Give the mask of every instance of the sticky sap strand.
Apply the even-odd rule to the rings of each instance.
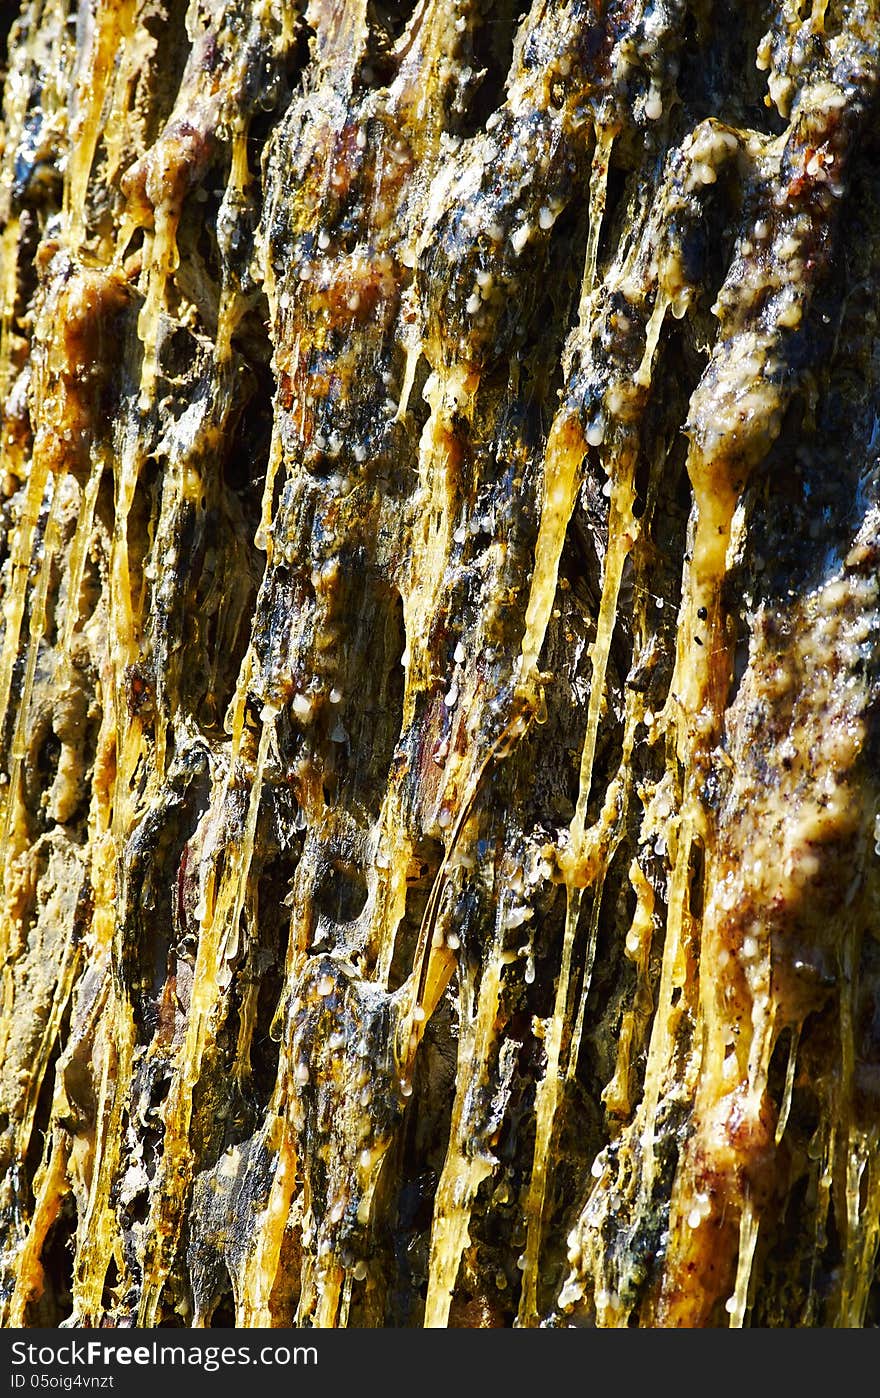
[[[148,1326],[154,1324],[163,1287],[171,1265],[176,1228],[173,1214],[174,1190],[166,1175],[170,1167],[180,1171],[182,1161],[191,1162],[189,1142],[193,1088],[199,1077],[212,1017],[219,1018],[224,1002],[225,984],[221,985],[225,958],[235,956],[238,944],[238,926],[251,864],[263,775],[274,725],[274,717],[263,722],[241,846],[233,852],[228,845],[220,885],[209,907],[205,898],[200,921],[198,948],[187,1031],[165,1112],[165,1148],[159,1181],[153,1195],[151,1219],[158,1244],[145,1271],[138,1323]],[[250,672],[250,652],[242,671],[235,707],[242,711]],[[239,755],[233,750],[219,810],[226,808],[225,796]],[[243,713],[236,727],[239,741],[243,730]],[[217,856],[214,848],[205,855],[211,860]]]
[[[50,1056],[58,1038],[59,1030],[81,960],[81,948],[74,935],[73,922],[82,880],[69,905],[69,922],[64,937],[62,960],[55,979],[52,1002],[39,1036],[39,1041],[30,1058],[25,1092],[19,1101],[12,1145],[12,1157],[24,1162],[32,1145],[33,1126]],[[33,1189],[35,1204],[33,1216],[27,1229],[21,1229],[20,1250],[15,1270],[15,1288],[10,1304],[11,1324],[25,1325],[25,1310],[30,1300],[41,1296],[43,1271],[40,1261],[40,1251],[48,1229],[57,1214],[63,1193],[58,1175],[58,1159],[63,1155],[62,1173],[67,1160],[66,1148],[60,1152],[57,1140],[53,1140],[48,1161],[44,1160],[34,1180]],[[3,1010],[7,1024],[12,1021],[12,1006],[7,999]],[[14,996],[13,968],[8,966],[10,980],[6,988]],[[4,1059],[8,1028],[0,1045],[0,1062]],[[10,1243],[16,1232],[14,1227],[10,1234]],[[19,1217],[16,1221],[20,1226],[24,1221]]]
[[[566,887],[566,916],[561,966],[557,983],[550,1033],[547,1039],[545,1072],[538,1085],[535,1104],[536,1136],[530,1182],[526,1206],[527,1232],[522,1288],[519,1310],[519,1325],[533,1326],[537,1317],[537,1269],[543,1225],[549,1150],[560,1091],[559,1061],[567,1005],[572,956],[580,909],[582,890]]]
[[[432,410],[421,434],[419,453],[419,474],[424,504],[418,516],[422,537],[414,553],[420,563],[418,581],[410,584],[404,597],[404,615],[406,634],[410,640],[404,699],[404,724],[412,720],[417,695],[427,686],[429,658],[427,648],[431,619],[435,614],[452,542],[452,507],[455,498],[454,479],[460,448],[452,422],[455,413],[468,415],[478,383],[478,375],[463,364],[447,368],[435,368],[425,387],[424,395]]]
[[[581,986],[578,1011],[575,1018],[565,1072],[566,1081],[571,1081],[576,1075],[587,1005],[596,955],[602,899],[607,873],[622,838],[629,799],[629,779],[627,767],[630,762],[635,725],[635,720],[628,727],[620,773],[609,791],[609,797],[615,795],[614,788],[624,775],[618,802],[607,800],[600,822],[608,832],[596,856],[600,861],[592,885],[593,898],[590,919],[584,972]],[[611,812],[613,808],[613,824],[609,818]]]
[[[338,1328],[345,1330],[348,1326],[353,1280],[352,1269],[346,1271],[343,1286],[338,1318]]]
[[[177,267],[178,259],[176,241],[179,214],[161,202],[155,210],[153,231],[144,234],[144,259],[146,274],[146,295],[138,319],[138,335],[143,346],[139,403],[142,412],[148,412],[155,398],[158,367],[158,344],[161,322],[161,314],[165,305],[166,285],[169,277]]]
[[[524,1262],[519,1324],[533,1325],[537,1316],[537,1275],[543,1226],[543,1211],[550,1173],[550,1149],[555,1118],[561,1089],[559,1069],[567,1006],[572,954],[584,888],[566,888],[566,919],[562,963],[547,1053],[547,1067],[536,1093],[536,1140],[529,1192],[527,1240]],[[578,1008],[564,1072],[564,1080],[569,1083],[576,1074],[581,1040],[595,957],[604,881],[619,840],[624,814],[623,808],[613,826],[608,819],[602,820],[588,833],[597,842],[593,857],[596,867],[591,886],[593,897],[584,970]],[[606,839],[602,843],[599,833],[604,824]],[[605,813],[617,803],[608,800]]]
[[[231,1070],[231,1077],[243,1085],[249,1080],[252,1072],[251,1056],[254,1034],[257,1023],[260,984],[258,979],[246,983],[242,992],[239,1010],[239,1024],[234,1058]],[[245,913],[246,925],[250,928],[258,926],[258,914],[256,904],[256,893],[254,892]]]
[[[432,410],[420,438],[419,473],[427,500],[421,515],[424,542],[417,551],[421,564],[419,580],[403,591],[404,621],[409,656],[405,671],[402,729],[412,723],[419,694],[423,692],[430,680],[430,657],[428,647],[431,619],[435,614],[451,543],[454,464],[460,450],[450,419],[458,407],[467,413],[476,390],[477,376],[465,366],[456,366],[449,370],[436,369],[426,384],[425,396]],[[411,1079],[413,1057],[426,1022],[452,972],[455,960],[449,957],[446,971],[433,978],[431,1002],[417,1029],[414,1014],[425,1010],[425,992],[431,972],[438,969],[438,956],[432,953],[431,940],[434,912],[441,893],[450,852],[474,799],[472,793],[466,798],[427,903],[413,959],[413,1000],[400,1047],[405,1078]]]
[[[767,951],[767,963],[766,988],[753,995],[752,1002],[752,1038],[749,1051],[748,1070],[748,1088],[755,1112],[759,1109],[760,1102],[766,1089],[770,1062],[775,1042],[776,1007],[770,992],[770,948],[768,940]]]
[[[491,1047],[497,1036],[496,1021],[498,1010],[503,959],[500,945],[504,935],[496,925],[496,939],[477,992],[476,1014],[472,1014],[473,987],[465,994],[465,985],[470,972],[462,971],[461,1031],[458,1058],[458,1073],[449,1145],[435,1200],[424,1328],[445,1328],[462,1256],[468,1243],[470,1218],[479,1184],[492,1173],[493,1162],[469,1148],[472,1144],[465,1112],[475,1090],[484,1077]]]
[[[579,308],[580,326],[585,327],[590,319],[590,304],[596,285],[597,264],[599,239],[606,205],[608,173],[614,141],[617,134],[615,128],[599,126],[596,130],[589,189],[589,229]]]
[[[789,1043],[786,1073],[782,1098],[779,1110],[775,1135],[775,1143],[778,1147],[783,1138],[790,1112],[800,1036],[801,1030],[799,1025],[792,1029]]]
[[[29,718],[38,657],[46,622],[46,604],[51,574],[60,543],[59,511],[60,507],[60,493],[53,485],[43,542],[38,578],[32,593],[28,650],[12,743],[3,823],[4,905],[2,923],[0,927],[0,946],[5,957],[12,943],[13,923],[9,915],[10,884],[15,857],[20,851],[20,840],[12,836],[21,795],[22,765],[27,754]],[[18,577],[20,615],[24,610],[24,596],[27,579],[26,574]]]
[[[69,139],[70,161],[65,189],[65,205],[64,210],[69,246],[73,252],[78,250],[85,236],[86,195],[95,153],[104,129],[102,117],[110,77],[117,56],[131,39],[135,0],[99,0],[94,13],[93,41],[94,61],[83,63],[84,77],[76,92],[76,114],[72,122]]]
[[[634,859],[630,872],[630,882],[637,899],[636,908],[625,943],[625,953],[636,961],[637,979],[630,1010],[626,1011],[626,1044],[622,1027],[614,1076],[603,1092],[602,1099],[608,1110],[629,1117],[632,1110],[630,1086],[633,1067],[642,1052],[650,1011],[646,1012],[645,1001],[650,999],[648,964],[653,926],[654,892]],[[586,994],[582,994],[570,1052],[566,1077],[570,1080],[576,1072],[586,1008]],[[594,950],[598,927],[598,917],[601,904],[597,901],[594,913],[595,931],[591,924],[590,945]]]
[[[811,27],[815,33],[824,31],[825,17],[828,4],[828,0],[813,0],[812,4]]]
[[[653,923],[654,891],[634,859],[630,868],[630,883],[636,895],[636,909],[627,936],[625,950],[637,960],[639,969],[636,999],[646,987],[647,960]],[[586,969],[566,1069],[566,1079],[570,1082],[576,1073],[596,946],[603,887],[608,868],[617,846],[616,840],[605,852],[602,866],[596,878],[590,926]],[[638,691],[627,688],[625,726],[621,761],[617,775],[608,788],[602,819],[607,824],[606,812],[612,804],[612,794],[619,787],[621,807],[616,827],[622,833],[630,795],[631,777],[631,761],[637,727],[645,718],[644,698]],[[648,493],[650,499],[665,461],[661,453],[652,463]],[[644,1029],[643,1016],[633,1013],[633,1038],[638,1028],[639,1048]],[[620,1077],[620,1064],[614,1078]],[[631,527],[635,533],[634,520]],[[631,1058],[637,1050],[633,1048]]]
[[[113,684],[112,693],[116,749],[116,759],[111,802],[111,833],[116,853],[121,852],[132,828],[140,800],[135,790],[135,778],[143,747],[143,723],[140,715],[130,713],[128,701],[128,670],[139,657],[139,638],[143,633],[143,611],[145,579],[138,599],[133,595],[128,542],[128,524],[145,455],[138,437],[132,432],[127,438],[117,459],[114,477],[114,523],[109,562],[110,603],[115,622],[112,632],[111,657]],[[155,773],[152,773],[152,788],[156,787]]]
[[[254,537],[255,548],[267,553],[267,564],[271,562],[273,549],[272,532],[272,512],[277,474],[283,460],[282,441],[276,418],[273,430],[265,483],[262,497],[260,522]],[[212,682],[216,681],[216,666],[212,671]],[[298,358],[299,338],[298,338],[294,355]]]
[[[734,1293],[727,1304],[730,1316],[729,1328],[743,1328],[748,1301],[748,1293],[759,1226],[759,1221],[750,1198],[745,1197],[740,1218],[738,1263]]]
[[[284,1235],[287,1226],[296,1183],[296,1157],[290,1126],[286,1084],[292,1074],[282,1055],[268,1119],[278,1124],[280,1133],[264,1224],[257,1231],[255,1245],[245,1262],[240,1309],[235,1316],[237,1325],[247,1328],[269,1328],[277,1318],[272,1309],[271,1298],[278,1272]]]
[[[676,1009],[672,999],[678,983],[677,969],[683,949],[683,929],[688,900],[691,851],[704,826],[700,802],[697,758],[700,748],[705,748],[708,735],[694,731],[693,720],[710,701],[714,723],[718,722],[717,704],[725,698],[712,690],[710,667],[718,666],[725,642],[718,613],[718,597],[725,570],[726,543],[733,511],[733,501],[722,501],[727,528],[718,540],[718,503],[710,499],[704,463],[702,472],[690,469],[697,499],[698,517],[692,569],[687,574],[679,617],[676,664],[663,721],[672,727],[679,760],[683,761],[687,775],[682,801],[676,850],[669,885],[667,926],[657,1007],[651,1036],[640,1120],[648,1124],[654,1120],[671,1060],[677,1025],[684,1011],[683,1000]],[[650,1197],[654,1181],[654,1150],[652,1133],[645,1148],[640,1192],[644,1200]],[[712,615],[704,627],[707,643],[698,648],[693,645],[693,631],[698,609],[705,597]],[[705,987],[701,985],[701,1002],[708,1003]],[[705,1027],[710,1038],[714,1037],[711,1023]]]
[[[674,1045],[678,1024],[684,1011],[682,1006],[673,1004],[673,993],[678,987],[677,972],[681,957],[684,903],[687,897],[688,875],[693,834],[691,821],[683,817],[678,840],[675,860],[669,882],[667,923],[655,1017],[650,1039],[642,1102],[638,1116],[639,1121],[649,1128],[643,1154],[643,1174],[639,1192],[644,1200],[650,1197],[654,1181],[654,1150],[653,1131],[649,1129],[655,1119]]]
[[[641,1207],[648,1208],[655,1188],[657,1167],[653,1124],[669,1081],[674,1075],[674,1058],[680,1025],[688,1013],[695,1018],[694,1043],[690,1052],[690,1067],[682,1075],[693,1092],[701,1039],[717,1037],[711,1022],[702,1030],[703,1006],[712,997],[704,979],[700,982],[698,1003],[689,1007],[681,990],[688,978],[684,963],[687,954],[684,932],[688,910],[691,854],[697,835],[694,807],[697,798],[689,778],[682,802],[682,812],[669,884],[667,924],[657,1005],[650,1039],[642,1100],[636,1117],[642,1148],[641,1170],[637,1192]],[[664,1269],[667,1277],[688,1266],[687,1256],[693,1234],[687,1226],[671,1231]],[[706,1092],[707,1100],[712,1101],[719,1085],[713,1080]],[[662,1323],[676,1323],[668,1318]]]
[[[557,415],[552,424],[545,451],[544,474],[544,496],[535,553],[535,564],[527,607],[520,662],[520,684],[527,694],[536,690],[537,666],[556,596],[559,562],[580,483],[580,467],[587,449],[587,442],[579,422],[579,414],[566,405]],[[614,137],[611,128],[600,128],[597,133],[590,184],[590,227],[579,311],[578,343],[588,344],[593,322],[593,297],[596,285],[596,265],[599,235],[605,207],[608,168]],[[570,345],[566,350],[566,358],[570,357]]]
[[[184,504],[196,509],[205,489],[198,465],[200,451],[212,442],[208,432],[188,455],[174,455],[163,474],[159,518],[145,558],[142,593],[138,608],[139,615],[143,615],[149,574],[157,571],[154,559],[162,559],[166,567],[175,568],[179,567],[179,525]],[[174,656],[157,643],[153,652],[156,692],[152,780],[157,788],[164,782],[167,742],[167,716],[173,723],[178,699],[179,669]],[[212,671],[214,675],[221,658],[219,646]],[[153,617],[158,614],[153,600]]]
[[[320,1329],[336,1329],[345,1271],[338,1262],[331,1261],[329,1265],[322,1266],[320,1261],[315,1264],[315,1275],[314,1279],[316,1300],[313,1316],[314,1327]],[[300,1317],[301,1324],[304,1317]]]
[[[665,318],[671,304],[671,299],[663,290],[658,290],[654,306],[646,328],[646,342],[642,360],[633,381],[642,387],[648,387],[651,383],[654,358]]]
[[[363,1280],[357,1263],[345,1268],[332,1254],[328,1259],[310,1257],[304,1264],[304,1271],[308,1270],[310,1286],[304,1279],[300,1304],[297,1311],[297,1323],[300,1327],[309,1319],[315,1328],[334,1329],[343,1325],[339,1307],[347,1307],[351,1284],[354,1279]],[[370,1151],[370,1161],[366,1168],[366,1179],[361,1181],[361,1195],[357,1210],[358,1223],[366,1229],[370,1224],[374,1197],[384,1159],[391,1141],[390,1137]]]
[[[5,630],[2,655],[0,655],[0,713],[8,713],[13,670],[18,656],[21,629],[27,595],[27,583],[31,562],[34,539],[48,481],[48,469],[42,452],[32,459],[23,504],[22,515],[12,539],[10,585],[4,601]]]
[[[313,59],[318,80],[330,80],[337,93],[348,97],[353,90],[355,75],[364,61],[368,29],[366,0],[351,0],[320,14],[313,43]]]
[[[236,286],[224,275],[221,291],[215,347],[215,356],[218,364],[223,367],[230,362],[232,337],[241,318],[242,310],[240,294]],[[239,121],[232,137],[232,155],[230,172],[224,202],[230,204],[234,213],[235,208],[244,206],[246,190],[250,181],[247,158],[247,146],[249,121]]]
[[[537,666],[556,596],[559,563],[580,480],[580,468],[586,449],[586,443],[575,413],[566,408],[553,422],[546,446],[544,470],[544,497],[535,554],[535,562],[525,620],[525,628],[520,657],[520,686],[530,695],[537,685]]]
[[[61,652],[64,657],[69,657],[75,628],[79,620],[79,605],[86,560],[93,533],[96,503],[103,473],[107,460],[103,455],[98,455],[92,462],[90,473],[82,495],[82,505],[68,555],[68,570],[67,599],[61,639]]]
[[[609,539],[596,637],[593,647],[593,661],[587,727],[581,759],[579,794],[563,868],[566,875],[566,915],[562,955],[551,1028],[547,1041],[546,1070],[536,1092],[536,1138],[527,1207],[527,1237],[519,1318],[520,1324],[533,1325],[537,1314],[537,1273],[548,1172],[548,1159],[561,1086],[559,1067],[562,1041],[566,1021],[573,950],[579,920],[583,885],[594,880],[597,870],[583,868],[584,863],[594,864],[598,852],[587,848],[585,825],[601,708],[605,697],[607,666],[616,616],[623,565],[632,546],[633,460],[628,456],[615,463],[621,474],[613,482],[609,526]],[[590,986],[585,982],[583,999]]]
[[[256,836],[256,829],[265,768],[277,716],[273,713],[269,718],[264,718],[249,799],[249,803],[243,838],[235,863],[237,867],[231,881],[234,891],[230,915],[225,917],[227,903],[226,890],[229,886],[225,877],[223,883],[223,894],[218,898],[217,909],[225,920],[225,926],[219,945],[218,956],[220,962],[231,960],[237,956],[239,949],[241,914],[243,909],[246,886],[251,867]]]
[[[126,141],[131,139],[130,113],[132,109],[135,87],[139,77],[149,63],[155,51],[156,41],[145,29],[137,26],[134,5],[125,2],[118,13],[119,39],[114,56],[113,83],[108,116],[102,124],[101,137],[106,150],[106,179],[109,186],[116,184],[122,173],[122,163],[125,158]],[[121,242],[120,252],[124,252],[128,242],[127,236]]]
[[[876,1261],[880,1239],[880,1169],[878,1165],[878,1132],[875,1127],[868,1130],[851,1127],[847,1144],[846,1173],[846,1213],[847,1225],[844,1255],[844,1271],[838,1328],[864,1328],[866,1310],[874,1282]]]
[[[0,363],[7,375],[11,366],[10,334],[16,299],[19,275],[19,261],[20,229],[18,220],[12,219],[0,235]],[[5,433],[0,438],[0,451],[5,457],[6,451]],[[3,387],[7,389],[12,386],[7,383]]]
[[[511,741],[523,736],[531,722],[531,718],[519,717],[513,720],[496,740],[470,777],[455,822],[450,831],[445,852],[427,900],[418,935],[409,982],[409,1008],[402,1020],[402,1033],[400,1037],[400,1055],[404,1079],[412,1081],[413,1058],[428,1021],[445,989],[456,963],[455,956],[443,941],[435,938],[436,921],[450,865],[458,847],[464,828],[471,816],[484,779],[493,761],[505,751]]]
[[[412,842],[405,834],[403,824],[404,816],[398,787],[392,787],[384,802],[378,828],[382,831],[382,848],[386,853],[388,866],[380,876],[383,886],[375,931],[371,929],[373,941],[370,952],[376,963],[376,978],[379,984],[387,988],[395,949],[397,932],[405,914],[407,891],[407,873],[412,853]]]
[[[61,1024],[81,961],[81,949],[74,935],[74,920],[78,901],[84,880],[83,875],[71,902],[64,953],[56,984],[51,1006],[39,1040],[39,1045],[32,1057],[28,1090],[16,1132],[16,1154],[18,1159],[25,1159],[30,1145],[39,1094],[50,1057],[58,1036]]]
[[[51,1228],[58,1216],[63,1202],[69,1195],[68,1160],[72,1139],[69,1134],[55,1129],[48,1160],[42,1165],[34,1181],[35,1204],[27,1235],[16,1261],[15,1287],[10,1306],[8,1325],[15,1328],[26,1326],[29,1302],[41,1294],[44,1286],[44,1270],[41,1258],[44,1244]]]
[[[127,441],[118,461],[114,477],[114,523],[110,555],[110,574],[111,602],[116,620],[114,631],[113,659],[117,697],[121,697],[124,670],[136,657],[134,648],[136,630],[135,613],[132,595],[127,531],[129,517],[144,456],[138,441],[132,438]],[[126,706],[119,703],[119,721]]]
[[[835,1128],[822,1118],[808,1146],[808,1154],[812,1160],[822,1160],[821,1172],[816,1182],[816,1204],[813,1214],[813,1235],[811,1254],[814,1259],[819,1257],[826,1243],[826,1225],[830,1194],[831,1174],[830,1159],[834,1149],[835,1137]],[[805,1326],[815,1324],[816,1301],[815,1296],[815,1266],[810,1268],[810,1277],[800,1323]]]
[[[570,831],[571,873],[578,878],[577,864],[588,853],[585,832],[587,808],[591,787],[600,719],[606,696],[607,668],[617,615],[623,569],[633,545],[636,526],[632,511],[634,500],[634,459],[628,454],[623,458],[611,456],[612,491],[608,527],[609,532],[602,592],[595,640],[592,647],[592,671],[586,733],[581,757],[578,800]]]
[[[131,1079],[135,1034],[130,1005],[118,996],[114,982],[111,987],[103,1044],[104,1053],[96,1119],[97,1125],[87,1207],[77,1227],[77,1267],[72,1288],[74,1315],[82,1318],[85,1324],[94,1324],[101,1313],[101,1301],[110,1259],[122,1250],[122,1236],[110,1192],[117,1175],[123,1136],[121,1125],[123,1113],[128,1104],[127,1089]]]
[[[147,558],[165,555],[169,560],[174,558],[173,532],[175,518],[179,516],[179,510],[183,497],[183,483],[184,465],[176,458],[164,472],[159,519]],[[170,656],[163,665],[164,656],[155,654],[155,698],[154,741],[152,778],[157,788],[164,781],[167,749],[166,718],[167,683],[171,669]]]
[[[46,623],[46,606],[52,569],[57,557],[60,543],[60,492],[53,483],[52,494],[43,542],[39,573],[32,597],[27,657],[12,746],[13,763],[9,781],[10,790],[15,786],[20,764],[27,755],[28,739],[28,724],[39,650],[44,635]]]
[[[862,1327],[878,1241],[880,1194],[877,1183],[876,1161],[878,1134],[875,1128],[868,1132],[861,1130],[853,1123],[855,1061],[854,1008],[857,980],[857,940],[855,927],[850,927],[841,947],[841,977],[843,984],[840,996],[841,1093],[846,1103],[850,1122],[838,1153],[844,1158],[834,1160],[836,1174],[843,1174],[846,1219],[843,1276],[838,1326]],[[863,1175],[866,1167],[870,1167],[865,1206],[862,1206]]]
[[[31,64],[30,44],[21,42],[9,45],[3,97],[3,142],[0,148],[0,184],[5,191],[14,188],[16,162],[24,144],[27,117],[32,97],[32,84],[28,70]],[[9,335],[17,294],[19,249],[21,234],[19,218],[11,216],[0,237],[0,347],[0,364],[6,374],[11,369]],[[66,4],[60,22],[56,24],[56,35],[64,35],[66,28]],[[53,64],[53,73],[64,73],[59,54],[57,64]],[[33,6],[33,28],[37,25],[39,6]],[[4,392],[9,384],[2,384]]]

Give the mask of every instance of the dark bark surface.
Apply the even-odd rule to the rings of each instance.
[[[879,5],[876,0],[533,0],[425,0],[413,8],[358,0],[27,0],[9,35],[0,159],[1,475],[0,1320],[7,1325],[622,1326],[875,1326],[880,1215],[880,751],[880,295]]]

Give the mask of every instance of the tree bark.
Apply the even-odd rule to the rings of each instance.
[[[877,140],[878,0],[421,0],[413,7],[353,0],[25,0],[10,33],[0,159],[2,455],[0,1186],[0,1324],[36,1326],[875,1326],[880,1215],[880,573],[880,147]]]

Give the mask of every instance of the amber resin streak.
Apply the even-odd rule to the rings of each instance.
[[[0,156],[0,393],[2,397],[0,684],[0,1323],[15,1326],[877,1326],[880,1219],[880,326],[879,0],[489,0],[25,0],[9,34]]]

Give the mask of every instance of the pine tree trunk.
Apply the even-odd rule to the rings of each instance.
[[[38,1326],[875,1326],[880,1218],[880,294],[879,1],[865,0],[419,0],[415,7],[354,0],[26,0],[9,36],[0,173],[2,465],[0,1176],[0,1324]]]

